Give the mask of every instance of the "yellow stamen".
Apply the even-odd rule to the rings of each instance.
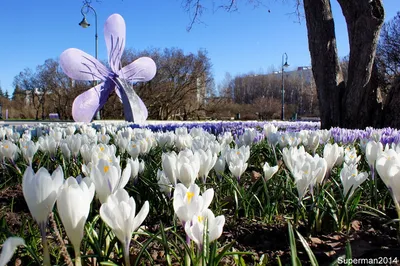
[[[104,169],[104,173],[107,173],[109,170],[109,166],[104,166],[103,171]]]
[[[186,192],[186,195],[188,199],[188,203],[190,204],[191,200],[194,195],[194,193],[192,192]]]
[[[8,145],[4,145],[4,148],[8,149],[10,147]]]
[[[201,222],[199,223],[203,222],[204,218],[203,216],[198,216],[198,222]]]
[[[100,151],[103,152],[105,148],[104,147],[100,147]]]

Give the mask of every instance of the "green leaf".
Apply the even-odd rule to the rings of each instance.
[[[318,266],[319,265],[315,256],[307,242],[301,234],[296,230],[296,232],[301,242],[309,257],[312,266]]]
[[[346,259],[347,261],[351,261],[352,257],[352,251],[350,241],[347,241],[346,248]],[[347,265],[351,265],[353,264],[349,264]]]
[[[299,261],[297,254],[296,241],[294,234],[293,228],[290,222],[288,222],[288,228],[290,245],[290,249],[292,265],[298,266],[296,265],[301,265],[300,259]]]

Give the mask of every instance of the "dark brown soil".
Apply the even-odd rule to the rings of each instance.
[[[353,221],[350,234],[336,233],[324,234],[308,236],[303,234],[316,257],[320,265],[327,265],[346,253],[346,243],[350,240],[353,258],[372,258],[385,257],[398,258],[400,263],[400,246],[398,241],[396,224],[387,224],[380,218],[368,216],[363,216]],[[234,218],[226,215],[226,222],[223,233],[218,242],[224,245],[233,242],[233,248],[238,251],[252,252],[252,255],[243,255],[246,265],[254,265],[262,256],[267,259],[268,265],[276,265],[278,256],[283,265],[291,265],[288,229],[284,219],[276,219],[273,224],[267,224],[255,219],[251,220],[244,218]],[[6,188],[0,191],[0,219],[5,218],[10,234],[20,234],[23,220],[30,219],[29,210],[23,197],[21,184]],[[166,264],[163,246],[158,243],[151,243],[149,252],[158,265]],[[297,242],[297,247],[299,258],[305,265],[309,265],[309,259],[301,243]],[[228,256],[223,259],[223,265],[234,265],[234,259]],[[148,225],[149,230],[156,232],[160,227],[155,223],[154,225]]]

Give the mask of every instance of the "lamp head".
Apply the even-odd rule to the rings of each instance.
[[[79,24],[79,26],[83,27],[81,28],[86,28],[90,26],[90,25],[87,21],[85,15],[82,20]]]
[[[283,66],[284,67],[289,67],[289,64],[286,62],[288,61],[286,61]]]

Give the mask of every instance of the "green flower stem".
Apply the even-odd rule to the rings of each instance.
[[[130,240],[128,241],[127,242],[123,244],[123,254],[124,258],[125,266],[130,266],[130,258],[129,254]]]
[[[82,265],[81,261],[80,246],[75,247],[74,245],[75,259],[75,266],[80,266]]]
[[[45,222],[43,222],[39,225],[41,233],[43,249],[43,265],[46,266],[51,266],[50,260],[50,256],[48,246],[46,235],[46,227],[47,221]]]

